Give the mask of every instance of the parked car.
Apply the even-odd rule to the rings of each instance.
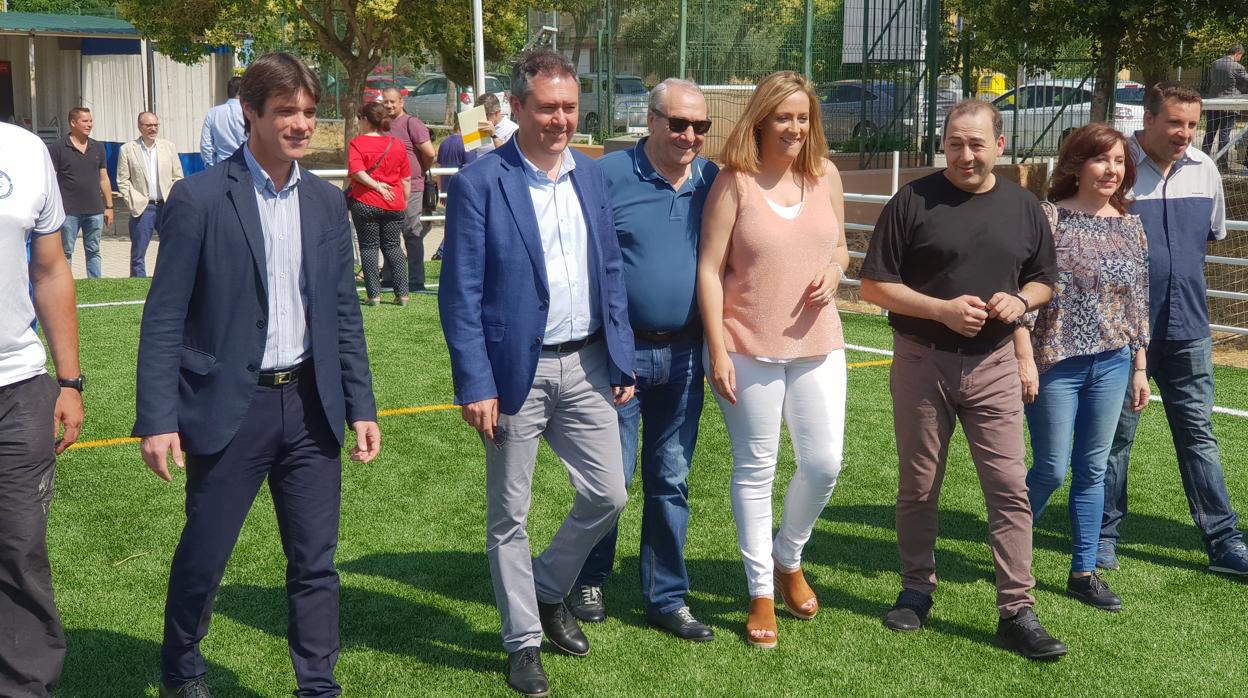
[[[1028,84],[1008,91],[992,102],[1002,114],[1007,152],[1030,153],[1040,155],[1052,155],[1058,153],[1061,145],[1070,132],[1090,122],[1094,83],[1076,79],[1055,79],[1044,83]],[[1131,81],[1117,81],[1115,91],[1115,104],[1110,120],[1116,129],[1128,135],[1143,127],[1145,89],[1143,84]]]
[[[408,93],[408,89],[400,80],[396,80],[390,76],[384,75],[370,75],[366,80],[363,96],[365,103],[372,101],[381,101],[382,97],[382,93],[385,89],[394,88],[399,89],[402,95],[406,97]]]
[[[448,80],[444,74],[431,74],[418,83],[404,101],[405,111],[418,117],[427,124],[444,124],[446,119]],[[486,74],[485,79],[485,88],[498,97],[504,115],[510,116],[509,92],[502,82],[494,75]],[[472,86],[460,85],[456,97],[456,112],[472,107],[475,98]]]
[[[615,75],[615,101],[611,125],[611,130],[625,130],[631,127],[646,127],[649,93],[641,78],[636,75]],[[581,131],[591,133],[599,131],[602,126],[603,120],[598,110],[607,108],[606,103],[607,77],[598,73],[584,73],[579,76],[580,84],[580,95],[579,106]]]
[[[852,139],[872,137],[884,130],[922,136],[926,111],[926,96],[921,86],[889,81],[875,81],[844,80],[822,85],[817,88],[821,106],[821,115],[825,136],[829,143],[841,143]],[[959,93],[952,89],[937,89],[937,123],[943,123],[944,116],[959,99]]]

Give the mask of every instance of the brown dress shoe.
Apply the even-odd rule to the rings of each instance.
[[[800,619],[807,620],[814,618],[818,611],[818,604],[815,593],[806,581],[801,569],[791,572],[786,572],[777,565],[774,569],[774,581],[785,605],[791,614]],[[810,611],[802,609],[811,600],[816,601]]]

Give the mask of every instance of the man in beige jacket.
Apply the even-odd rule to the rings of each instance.
[[[175,147],[170,141],[158,138],[160,120],[154,112],[142,112],[137,119],[141,138],[123,144],[119,154],[116,179],[119,191],[130,212],[129,230],[131,245],[130,276],[136,278],[146,277],[145,256],[156,226],[158,212],[168,197],[172,184],[183,177],[183,170]]]

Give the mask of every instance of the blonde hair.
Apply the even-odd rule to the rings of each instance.
[[[809,131],[793,164],[793,169],[804,176],[817,178],[824,174],[825,156],[828,150],[821,122],[820,104],[812,83],[802,74],[791,71],[778,71],[766,77],[757,85],[744,111],[730,133],[719,157],[725,166],[733,170],[754,174],[759,172],[761,157],[758,131],[763,123],[786,99],[799,92],[806,94],[809,101]]]

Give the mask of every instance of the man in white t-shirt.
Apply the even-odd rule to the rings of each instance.
[[[55,457],[76,440],[83,420],[74,284],[58,233],[65,218],[56,177],[47,149],[39,138],[20,127],[0,122],[0,236],[0,358],[0,627],[0,696],[48,697],[61,672],[66,644],[53,596],[46,540],[48,511],[53,489]],[[36,319],[47,337],[57,371],[57,380],[47,375],[45,351],[36,330]],[[58,425],[64,429],[61,440],[55,439]]]

